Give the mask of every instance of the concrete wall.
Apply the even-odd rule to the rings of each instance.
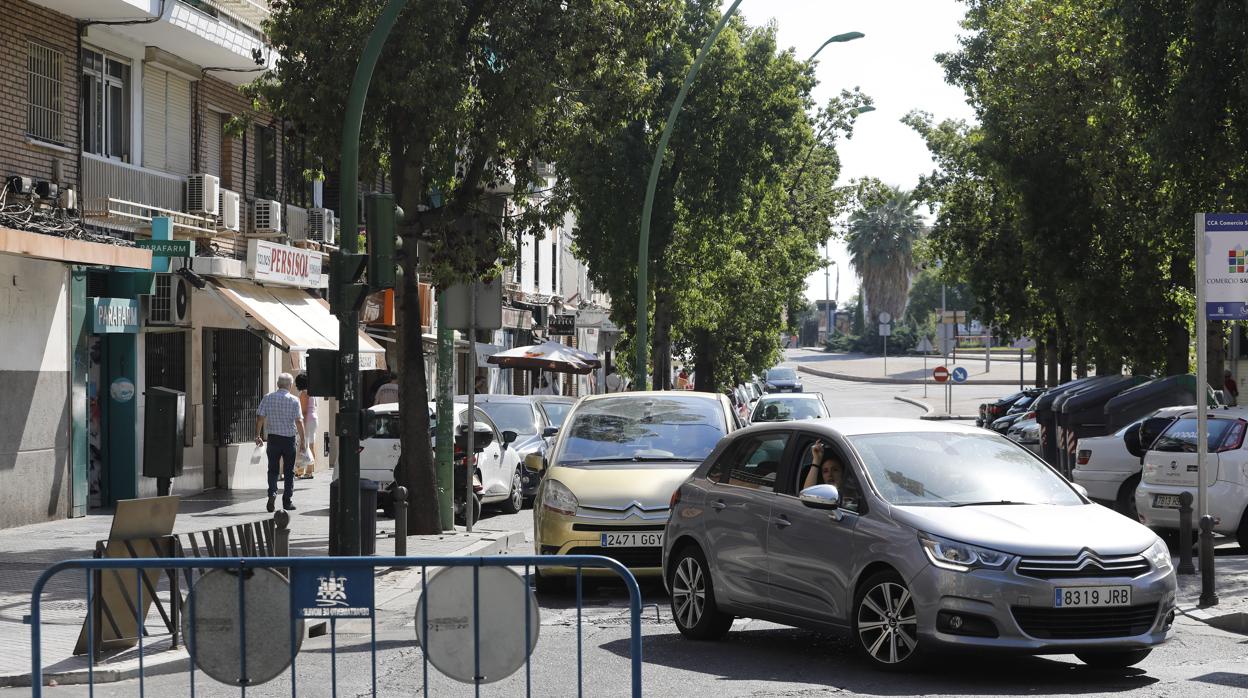
[[[71,356],[68,338],[68,270],[63,264],[0,254],[0,397],[0,498],[0,528],[64,518],[71,502],[69,379]]]

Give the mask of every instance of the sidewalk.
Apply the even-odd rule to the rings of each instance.
[[[108,537],[112,516],[111,511],[84,517],[0,530],[0,687],[29,685],[31,662],[30,627],[22,621],[30,611],[31,590],[39,575],[52,564],[66,559],[91,558],[95,542]],[[62,684],[86,682],[87,659],[71,655],[87,611],[85,574],[68,572],[53,577],[45,588],[42,607],[42,648],[45,677]],[[271,517],[265,510],[266,499],[264,490],[215,490],[183,499],[174,533],[207,529]],[[295,556],[327,555],[329,489],[332,473],[319,473],[314,480],[297,480],[294,501],[299,508],[290,514],[290,555]],[[523,533],[481,529],[469,534],[460,529],[453,533],[408,538],[408,555],[483,555],[502,554],[524,542]],[[144,642],[144,671],[149,675],[185,670],[187,656],[184,650],[168,651],[171,637],[154,607],[145,622],[150,635]],[[119,681],[138,675],[138,648],[102,657],[95,665],[95,682]],[[378,604],[420,586],[419,570],[378,570],[376,585]],[[394,520],[378,518],[377,555],[394,555]]]
[[[1219,598],[1219,604],[1201,609],[1199,602],[1201,591],[1201,578],[1198,560],[1193,560],[1198,569],[1196,575],[1178,575],[1179,586],[1176,600],[1179,612],[1225,631],[1248,635],[1248,555],[1241,554],[1233,555],[1220,554],[1215,557],[1215,590]],[[1175,565],[1177,569],[1179,559],[1175,556]],[[1224,551],[1219,547],[1218,552]]]

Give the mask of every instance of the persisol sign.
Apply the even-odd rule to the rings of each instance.
[[[305,287],[316,287],[320,284],[322,258],[319,252],[278,244],[263,240],[254,239],[249,241],[248,250],[248,269],[252,277],[258,281]]]
[[[135,299],[98,297],[90,299],[92,306],[92,330],[94,334],[100,334],[123,333],[134,334],[139,332],[139,302]]]

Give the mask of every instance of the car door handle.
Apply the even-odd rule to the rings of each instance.
[[[774,520],[775,525],[781,528],[786,528],[792,525],[791,521],[784,517],[779,517]]]
[[[722,510],[726,509],[727,505],[721,500],[716,500],[710,504],[710,507],[715,510]]]

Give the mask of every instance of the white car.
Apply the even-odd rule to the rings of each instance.
[[[477,469],[482,485],[481,504],[499,503],[505,513],[516,513],[523,507],[523,500],[519,454],[511,445],[518,435],[510,431],[500,432],[485,412],[476,408],[476,431],[479,439],[489,439],[477,456]],[[361,439],[360,466],[360,477],[378,481],[380,490],[388,490],[388,486],[394,479],[394,470],[398,463],[401,451],[399,440],[399,408],[396,403],[374,405],[366,411],[365,429]],[[455,413],[455,429],[457,434],[466,420],[466,406],[457,406]],[[434,429],[436,419],[430,409],[430,430]]]
[[[830,412],[821,393],[778,393],[764,395],[755,403],[750,418],[750,423],[789,421],[793,420],[826,418],[830,416]]]
[[[1190,408],[1171,424],[1145,453],[1142,480],[1136,492],[1136,504],[1141,522],[1157,531],[1178,530],[1180,495],[1185,491],[1193,495],[1192,530],[1198,530],[1198,513],[1195,505],[1199,480],[1196,449],[1197,418],[1195,409]],[[1234,536],[1242,547],[1248,545],[1248,451],[1245,447],[1245,432],[1248,428],[1248,407],[1209,410],[1207,467],[1209,484],[1208,497],[1209,512],[1215,519],[1214,532]]]
[[[1080,439],[1076,447],[1076,464],[1072,475],[1073,481],[1085,488],[1091,498],[1110,505],[1116,510],[1134,520],[1138,518],[1135,500],[1135,491],[1140,481],[1141,466],[1139,458],[1128,450],[1123,435],[1144,420],[1140,420],[1122,428],[1110,435]],[[1159,409],[1147,418],[1176,417],[1194,408],[1179,406]]]

